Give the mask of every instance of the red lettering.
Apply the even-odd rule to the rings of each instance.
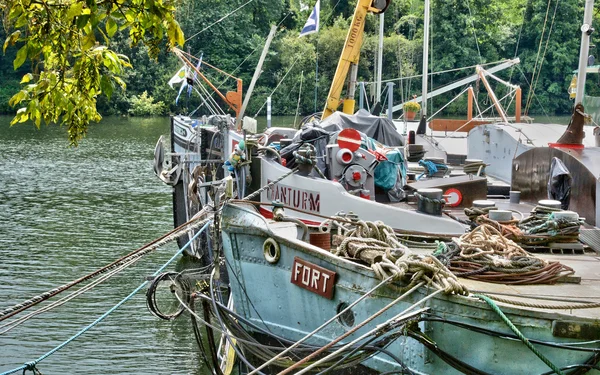
[[[310,194],[309,209],[310,211],[319,212],[320,212],[320,194]]]

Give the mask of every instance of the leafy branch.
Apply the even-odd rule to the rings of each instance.
[[[23,88],[11,98],[9,104],[19,108],[10,125],[31,121],[39,128],[42,120],[47,124],[56,123],[66,126],[70,143],[76,146],[86,133],[90,123],[99,121],[101,117],[96,108],[97,96],[103,94],[110,98],[116,86],[125,87],[125,83],[120,77],[126,68],[131,68],[130,59],[117,53],[108,47],[111,39],[120,31],[128,31],[131,45],[145,44],[151,57],[155,58],[160,51],[162,40],[166,39],[167,49],[184,43],[184,35],[175,17],[175,0],[8,0],[0,3],[0,11],[4,14],[5,25],[10,32],[4,43],[3,51],[12,46],[19,47],[12,65],[16,71],[29,59],[35,69],[23,76],[21,82]]]

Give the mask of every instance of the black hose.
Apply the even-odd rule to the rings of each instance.
[[[189,304],[189,309],[193,312],[190,316],[191,321],[194,334],[200,353],[205,364],[207,368],[212,368],[210,363],[204,347],[201,334],[197,324],[197,320],[195,316],[195,310],[193,302]],[[214,374],[214,370],[210,370]],[[218,367],[218,365],[212,367]]]
[[[214,288],[213,281],[214,279],[211,274],[209,281],[209,289],[215,315],[217,318],[221,327],[225,327],[216,304],[216,299],[214,295]],[[249,368],[253,371],[257,369],[250,364],[248,360],[239,350],[235,344],[224,329],[223,335],[225,335],[226,340],[228,340],[231,346],[234,350],[242,362]],[[267,375],[259,371],[257,373],[261,375]]]
[[[448,364],[459,371],[467,375],[492,375],[484,371],[478,369],[464,362],[439,348],[436,344],[428,339],[420,332],[416,332],[412,330],[407,330],[407,335],[412,338],[418,341],[433,353],[437,355],[441,359]]]
[[[171,289],[171,293],[178,293],[174,286],[179,285],[183,291],[185,289],[179,279],[180,274],[176,272],[166,272],[157,276],[150,284],[146,292],[146,303],[149,310],[154,316],[164,320],[173,320],[182,314],[185,309],[185,307],[180,304],[178,310],[171,314],[165,314],[159,310],[156,299],[156,290],[160,283],[168,279],[172,282]],[[185,293],[186,297],[189,302],[189,293]]]
[[[515,340],[519,340],[519,338],[515,335],[491,330],[473,325],[432,316],[423,318],[424,321],[432,321],[446,323],[465,329],[491,336]],[[587,348],[572,346],[532,339],[527,339],[533,343],[539,345],[557,348],[574,351],[592,352],[600,354],[600,348]]]
[[[204,314],[204,320],[208,323],[205,327],[209,346],[213,363],[215,373],[218,375],[223,375],[218,358],[217,351],[217,347],[214,336],[213,330],[209,327],[210,321],[210,307],[207,301],[202,301],[203,310]]]

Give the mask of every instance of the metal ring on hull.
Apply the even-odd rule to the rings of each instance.
[[[268,238],[263,245],[263,250],[264,256],[266,261],[272,264],[276,264],[279,261],[281,253],[279,244],[272,238]]]

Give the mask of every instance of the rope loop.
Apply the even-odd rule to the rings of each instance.
[[[42,374],[37,368],[37,361],[30,361],[32,362],[27,362],[24,364],[23,375],[25,375],[27,371],[31,371],[34,375],[42,375]]]

